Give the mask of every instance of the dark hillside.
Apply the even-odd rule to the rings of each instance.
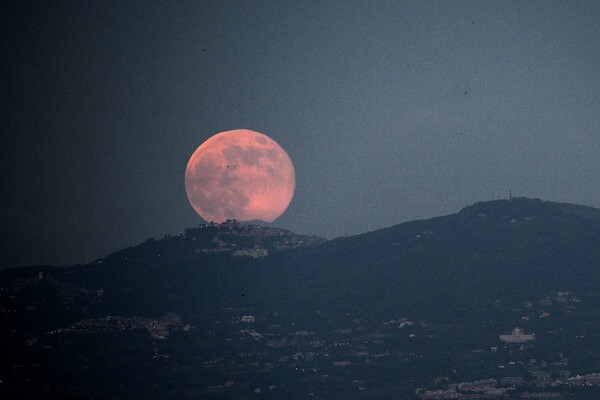
[[[265,260],[261,267],[269,270],[257,291],[278,299],[277,304],[310,304],[314,307],[355,307],[367,313],[379,312],[383,314],[423,312],[450,315],[448,308],[475,308],[483,302],[491,302],[499,298],[513,299],[516,304],[551,290],[589,290],[600,287],[600,221],[564,212],[564,205],[525,199],[474,204],[453,215],[404,224],[353,237],[333,240],[317,248],[278,255]]]
[[[233,223],[201,226],[174,237],[152,240],[114,253],[91,264],[62,268],[43,266],[0,271],[0,305],[3,313],[0,328],[0,398],[105,398],[298,399],[302,398],[387,399],[441,398],[433,390],[442,390],[450,398],[490,398],[520,399],[522,393],[535,393],[536,398],[595,399],[600,395],[600,261],[600,209],[520,198],[474,204],[453,215],[406,223],[360,235],[326,241],[280,229]],[[510,334],[516,326],[526,333],[513,344],[499,338]]]

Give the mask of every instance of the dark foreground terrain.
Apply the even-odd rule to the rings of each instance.
[[[357,236],[328,241],[279,229],[233,223],[201,226],[174,237],[148,241],[90,264],[64,268],[43,266],[0,271],[0,398],[53,399],[303,399],[599,399],[600,391],[600,209],[519,198],[476,204],[450,216],[411,222]]]

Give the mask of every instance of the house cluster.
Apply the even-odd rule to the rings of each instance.
[[[241,224],[234,220],[228,220],[220,224],[211,223],[205,225],[201,225],[199,229],[210,229],[214,234],[211,240],[211,246],[204,248],[197,248],[194,253],[212,253],[231,252],[235,256],[246,256],[256,258],[268,256],[270,250],[279,250],[319,244],[325,241],[325,239],[312,235],[300,235],[280,228]],[[190,236],[194,241],[193,229]]]
[[[254,258],[259,258],[263,257],[268,256],[269,253],[268,250],[259,246],[254,247],[256,248],[237,250],[233,252],[233,256],[239,257],[244,256],[246,256]]]
[[[188,324],[184,324],[178,314],[170,312],[157,319],[137,317],[108,316],[104,318],[82,320],[72,324],[66,328],[61,328],[51,331],[45,333],[51,335],[70,332],[88,333],[101,332],[115,332],[139,329],[146,330],[155,339],[167,339],[172,331],[176,330],[180,330],[184,332],[189,332],[195,328]]]
[[[443,389],[434,390],[419,388],[415,391],[420,400],[435,400],[456,399],[463,400],[496,399],[544,399],[563,398],[560,391],[561,387],[579,387],[600,386],[600,373],[594,373],[569,377],[569,371],[555,374],[556,379],[550,379],[551,374],[543,372],[543,377],[536,376],[535,371],[531,371],[534,381],[528,381],[521,377],[504,377],[500,381],[491,378],[477,381],[452,384]],[[516,391],[521,387],[527,387],[526,391]],[[442,380],[448,380],[445,376]]]
[[[522,343],[535,340],[535,334],[525,334],[523,330],[519,327],[515,327],[511,334],[499,335],[499,340],[506,343]]]
[[[460,400],[490,399],[509,398],[507,392],[514,389],[514,387],[498,387],[498,381],[495,379],[487,379],[469,382],[462,382],[457,384],[453,384],[444,389],[430,390],[419,388],[416,391],[417,396],[423,400],[462,399]]]

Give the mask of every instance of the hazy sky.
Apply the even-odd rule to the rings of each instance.
[[[600,207],[600,2],[512,1],[235,1],[107,1],[33,2],[4,0],[0,6],[2,99],[0,222],[2,229],[0,265],[86,262],[146,239],[185,230],[202,222],[186,200],[183,176],[188,158],[205,139],[221,131],[246,127],[272,136],[289,154],[297,170],[297,192],[287,212],[274,224],[294,231],[331,237],[360,233],[410,220],[452,213],[471,203],[512,194]]]

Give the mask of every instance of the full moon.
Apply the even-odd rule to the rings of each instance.
[[[295,171],[291,160],[283,148],[271,138],[263,134],[249,130],[242,129],[218,133],[207,140],[198,147],[189,160],[185,173],[185,186],[189,202],[197,213],[206,221],[223,222],[229,219],[236,219],[241,221],[260,220],[271,223],[287,209],[295,192]]]

